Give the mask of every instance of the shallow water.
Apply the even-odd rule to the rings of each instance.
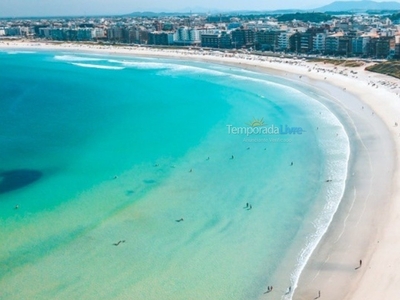
[[[268,285],[274,285],[274,293],[283,295],[288,286],[295,286],[300,271],[335,210],[343,192],[348,158],[348,139],[342,126],[332,113],[312,97],[308,90],[294,89],[278,78],[224,66],[160,59],[146,59],[73,53],[0,53],[0,119],[3,125],[0,129],[0,227],[0,259],[4,267],[0,271],[1,298],[77,299],[122,298],[147,299],[255,299],[262,296]],[[248,135],[231,129],[278,128],[283,133],[301,127],[303,134],[268,134]]]

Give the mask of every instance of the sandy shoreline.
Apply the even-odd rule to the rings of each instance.
[[[87,51],[108,54],[180,58],[227,64],[277,75],[301,84],[308,85],[331,100],[324,102],[346,126],[351,142],[351,158],[345,194],[329,228],[311,257],[300,278],[298,286],[294,292],[293,299],[314,299],[320,290],[322,299],[397,299],[400,276],[395,269],[400,260],[397,254],[399,250],[400,221],[399,214],[400,209],[399,178],[400,163],[399,159],[400,139],[400,131],[395,122],[399,123],[400,104],[398,80],[386,76],[363,71],[364,67],[351,68],[337,67],[294,60],[267,57],[259,58],[244,54],[239,54],[234,57],[230,54],[218,53],[189,52],[185,50],[160,50],[139,48],[61,44],[46,44],[34,42],[0,42],[0,49],[49,50]],[[361,258],[363,262],[361,269],[355,270]]]

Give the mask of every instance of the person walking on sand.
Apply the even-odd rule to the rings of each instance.
[[[361,268],[362,264],[362,260],[360,258],[359,265],[359,266],[354,269],[356,270],[358,269]]]

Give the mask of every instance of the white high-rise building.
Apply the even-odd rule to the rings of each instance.
[[[324,33],[318,33],[314,36],[313,41],[313,51],[324,52],[325,50],[325,46],[326,34]]]
[[[183,42],[188,41],[189,34],[188,33],[188,28],[186,27],[180,27],[175,33],[174,41],[178,43],[182,43]]]
[[[175,32],[174,37],[174,42],[178,44],[188,44],[200,43],[201,39],[200,30],[192,28],[190,29],[186,27],[181,27]]]
[[[286,31],[282,32],[281,32],[278,37],[278,49],[279,49],[283,51],[289,48],[289,41],[290,33],[289,33]]]
[[[104,38],[106,37],[106,33],[104,29],[102,28],[93,28],[91,34],[93,39],[100,38]]]

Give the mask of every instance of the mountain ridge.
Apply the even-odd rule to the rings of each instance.
[[[367,0],[362,1],[335,1],[327,5],[314,9],[314,11],[322,12],[329,11],[361,11],[359,12],[367,11],[396,10],[400,10],[400,2],[391,1],[379,2]]]

